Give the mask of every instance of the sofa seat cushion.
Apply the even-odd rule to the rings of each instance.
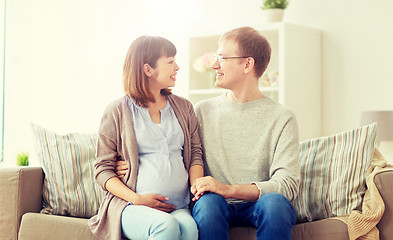
[[[349,240],[348,229],[347,231],[347,226],[343,221],[333,218],[329,218],[327,219],[319,220],[317,221],[304,223],[295,225],[292,231],[292,240]]]
[[[20,229],[19,234],[18,240],[23,240],[38,239],[42,240],[49,239],[65,240],[74,239],[94,240],[96,239],[92,234],[88,227],[87,223],[87,219],[81,218],[71,217],[52,215],[37,213],[27,213],[23,215]]]
[[[96,240],[90,231],[87,224],[87,219],[81,218],[34,213],[25,213],[22,218],[21,227],[19,233],[19,240],[39,239],[42,240],[50,239],[65,240],[73,239]],[[326,219],[318,221],[298,224],[292,229],[292,240],[332,240],[348,240],[347,225],[343,222],[336,219]],[[229,228],[230,240],[255,240],[255,228],[240,227],[238,228]]]
[[[311,222],[304,223],[295,225],[292,230],[292,240],[348,240],[349,238],[347,229],[347,225],[342,221],[332,218]],[[255,231],[256,233],[256,228],[244,227],[239,227],[235,228],[229,228],[230,240],[256,240]]]

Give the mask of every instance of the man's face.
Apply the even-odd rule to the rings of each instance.
[[[222,61],[219,61],[220,57],[217,57],[215,61],[212,66],[213,69],[216,70],[216,80],[215,84],[219,87],[233,90],[233,89],[242,84],[242,78],[244,73],[245,59],[240,58],[230,59],[225,59],[225,57],[240,57],[238,53],[238,47],[236,42],[230,39],[221,42],[217,51],[217,56],[223,57]]]

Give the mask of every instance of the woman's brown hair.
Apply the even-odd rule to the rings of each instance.
[[[150,102],[156,102],[149,88],[148,79],[144,71],[144,64],[149,64],[152,68],[156,68],[157,61],[161,56],[173,57],[177,54],[176,48],[173,43],[163,37],[155,36],[141,36],[134,41],[130,46],[127,53],[123,68],[123,82],[125,93],[135,101],[139,105],[146,108]],[[166,88],[161,90],[161,95],[171,95],[171,90]]]

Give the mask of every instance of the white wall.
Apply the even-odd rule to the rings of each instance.
[[[40,0],[34,1],[24,0],[7,1],[7,38],[6,69],[5,158],[8,164],[14,164],[17,153],[34,150],[31,138],[30,122],[32,122],[59,133],[78,132],[96,132],[104,109],[110,102],[124,95],[122,84],[122,68],[125,55],[130,43],[137,37],[144,34],[161,35],[171,40],[178,46],[182,46],[187,38],[179,39],[185,32],[180,31],[188,21],[178,22],[175,15],[176,7],[166,4],[162,1],[148,0],[142,1],[136,0],[132,1],[124,0],[111,1],[97,0]],[[172,0],[176,6],[185,7],[184,1]],[[179,53],[177,57],[180,61],[184,61],[184,54]],[[183,18],[188,14],[183,11]],[[179,81],[179,86],[185,85]]]
[[[356,127],[360,122],[360,114],[362,110],[393,110],[393,96],[391,92],[393,88],[393,74],[391,70],[393,54],[393,1],[389,0],[370,1],[362,0],[356,0],[306,1],[294,1],[287,13],[287,20],[295,23],[306,24],[322,29],[324,33],[323,44],[323,93],[322,105],[323,115],[323,134],[330,134],[350,128]]]
[[[303,0],[299,1],[293,1],[287,12],[287,20],[295,23],[311,25],[323,30],[323,47],[322,68],[323,72],[322,87],[322,134],[328,135],[354,128],[360,124],[360,113],[365,110],[393,110],[393,75],[392,71],[393,47],[393,1],[389,0],[368,1],[364,0],[341,0],[320,1]],[[382,142],[377,147],[389,162],[393,164],[393,142]]]
[[[13,162],[17,153],[31,149],[29,123],[34,122],[47,128],[62,133],[73,131],[86,132],[93,132],[97,130],[102,112],[107,104],[123,94],[121,82],[121,71],[125,53],[132,40],[143,34],[161,35],[173,41],[179,49],[177,59],[181,69],[179,79],[187,79],[187,68],[185,62],[188,36],[206,32],[221,33],[234,27],[246,25],[257,27],[264,22],[259,0],[245,0],[239,1],[215,0],[182,1],[178,0],[159,1],[155,0],[118,0],[114,1],[94,0],[13,0],[7,2],[6,102],[5,157],[8,162]],[[389,0],[368,1],[364,0],[292,0],[285,13],[284,21],[321,29],[323,33],[322,66],[323,73],[322,86],[322,134],[327,135],[358,127],[361,110],[392,110],[393,96],[390,92],[393,87],[391,67],[393,56],[393,16],[393,1]],[[185,81],[179,80],[175,92],[182,94],[187,85]]]
[[[393,1],[389,0],[368,1],[364,0],[291,0],[289,5],[285,12],[284,21],[316,28],[323,32],[322,67],[323,72],[322,95],[323,127],[322,131],[324,135],[332,134],[359,126],[361,110],[393,110],[393,96],[391,92],[393,88],[393,74],[391,70],[393,55]],[[225,31],[233,27],[244,25],[257,26],[264,23],[263,14],[259,7],[262,1],[251,0],[241,1],[231,1],[229,5],[226,0],[218,0],[214,1],[202,0],[204,9],[203,22],[216,30]]]

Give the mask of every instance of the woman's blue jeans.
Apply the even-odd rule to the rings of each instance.
[[[292,205],[283,195],[276,193],[269,193],[264,195],[256,202],[250,202],[238,204],[228,204],[223,197],[214,193],[207,193],[200,198],[195,204],[193,209],[192,214],[198,226],[199,232],[199,240],[206,240],[210,239],[219,240],[229,240],[228,228],[233,227],[253,227],[257,228],[256,235],[257,239],[262,239],[266,240],[275,239],[280,240],[291,239],[291,229],[296,223],[296,213]]]

